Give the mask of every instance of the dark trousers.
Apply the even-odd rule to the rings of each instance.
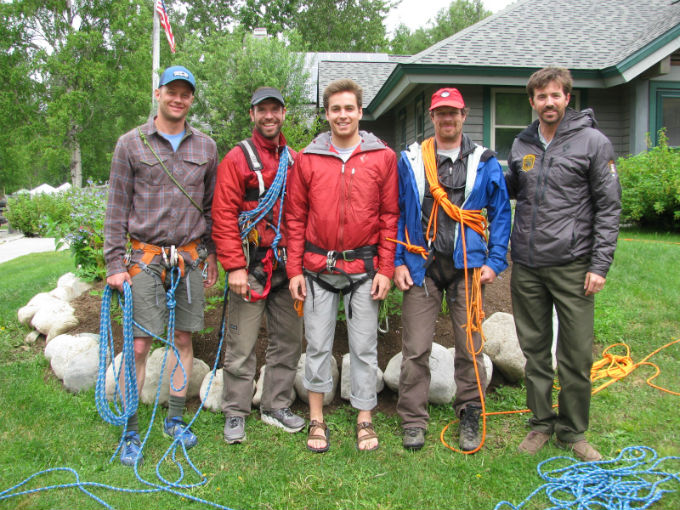
[[[435,324],[441,309],[443,293],[430,278],[426,276],[423,287],[415,285],[403,294],[402,315],[402,351],[403,355],[399,385],[399,395],[397,410],[404,428],[416,427],[427,428],[429,416],[428,409],[428,394],[431,377],[429,363],[435,332]],[[458,416],[462,410],[470,404],[482,406],[473,363],[473,356],[470,352],[464,326],[466,322],[465,286],[462,269],[446,289],[446,297],[453,328],[455,346],[454,377],[457,388],[453,406]],[[481,353],[476,356],[477,367],[483,390],[486,377]],[[481,339],[480,334],[476,332],[472,334],[475,352],[480,349]],[[472,284],[472,268],[468,273],[470,289]]]
[[[272,281],[272,290],[266,299],[254,302],[247,302],[240,296],[230,291],[229,295],[227,332],[223,372],[224,382],[222,404],[222,411],[227,416],[246,416],[250,413],[253,394],[253,383],[256,373],[256,360],[255,349],[263,316],[265,316],[269,342],[265,353],[266,370],[260,409],[266,411],[290,407],[292,400],[293,385],[301,352],[303,322],[294,309],[294,303],[287,285],[279,281],[286,278],[283,272],[275,271]],[[249,273],[249,282],[253,291],[262,292],[263,286]]]
[[[579,259],[566,265],[538,268],[529,268],[516,263],[513,267],[511,281],[513,312],[519,343],[526,359],[525,376],[527,391],[527,405],[534,415],[529,421],[532,429],[548,434],[555,433],[558,438],[567,442],[574,442],[584,438],[584,433],[588,428],[591,391],[590,373],[593,361],[594,315],[594,296],[585,296],[583,285],[589,265],[589,260]],[[551,352],[553,335],[552,320],[553,304],[557,313],[559,324],[557,344],[557,363],[560,389],[558,399],[559,408],[557,412],[552,408],[552,396],[554,375]]]

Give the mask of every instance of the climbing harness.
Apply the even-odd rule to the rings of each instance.
[[[546,483],[535,490],[516,506],[507,501],[500,501],[493,510],[509,509],[518,510],[528,505],[535,496],[542,495],[550,501],[552,509],[596,509],[611,510],[639,508],[646,508],[661,499],[664,493],[676,491],[662,488],[661,485],[668,482],[680,482],[679,474],[662,470],[662,464],[672,460],[680,460],[680,456],[671,456],[660,458],[654,449],[644,446],[630,446],[623,449],[617,457],[611,460],[604,460],[589,462],[579,462],[570,457],[559,456],[548,459],[538,464],[537,469],[539,475]],[[567,462],[566,466],[548,470],[546,466],[556,464],[560,465]]]
[[[325,290],[331,292],[343,295],[350,294],[347,313],[348,318],[352,319],[352,299],[357,288],[365,282],[374,278],[376,273],[374,265],[373,259],[377,254],[377,245],[367,245],[344,251],[326,250],[306,240],[305,250],[314,253],[326,256],[326,267],[322,270],[316,273],[305,270],[306,276]],[[343,260],[347,262],[351,262],[358,259],[364,261],[365,272],[364,276],[354,279],[345,271],[337,267],[337,260]],[[337,288],[320,277],[325,272],[332,273],[337,272],[346,278],[348,283],[345,287]],[[310,284],[310,292],[313,303],[314,300],[314,286]]]
[[[258,204],[254,209],[240,212],[238,223],[241,234],[242,245],[247,267],[251,266],[250,248],[251,244],[257,247],[259,243],[259,238],[256,227],[258,223],[271,213],[277,201],[279,202],[279,209],[277,223],[273,226],[269,225],[276,233],[273,241],[261,261],[266,278],[263,291],[259,294],[249,289],[246,300],[254,302],[266,298],[271,290],[271,278],[275,263],[285,265],[286,259],[286,250],[278,247],[281,237],[281,225],[284,200],[286,192],[289,161],[289,151],[286,145],[280,155],[279,164],[275,178],[270,187],[265,191],[264,182],[261,172],[262,164],[251,141],[245,140],[238,144],[243,150],[250,169],[256,173],[259,185]]]
[[[171,348],[176,357],[177,362],[170,376],[171,385],[176,369],[180,368],[184,374],[184,385],[187,379],[174,343],[175,291],[180,280],[179,266],[174,266],[170,272],[170,286],[166,294],[169,313],[167,339],[156,336],[133,321],[132,310],[132,295],[128,282],[123,284],[123,298],[119,301],[123,312],[124,323],[123,360],[124,367],[115,368],[110,310],[112,290],[109,286],[105,287],[102,303],[100,331],[99,372],[95,392],[95,399],[98,412],[105,421],[117,425],[126,425],[128,417],[136,412],[138,403],[132,325],[139,327],[146,333],[167,345],[161,368],[161,375],[149,425],[141,445],[142,452],[152,430],[158,406],[168,352]],[[132,489],[112,486],[95,482],[82,481],[76,470],[66,467],[59,467],[44,470],[34,474],[10,488],[0,492],[0,501],[16,497],[54,489],[76,488],[106,508],[114,510],[112,506],[91,491],[92,488],[105,489],[132,494],[144,494],[166,492],[182,498],[225,510],[233,509],[195,496],[190,491],[207,483],[209,479],[193,464],[186,450],[178,435],[156,465],[156,475],[160,483],[152,482],[141,477],[138,470],[139,458],[134,465],[134,471],[138,481],[149,488],[145,489]],[[69,473],[75,478],[74,482],[23,490],[18,490],[35,478],[55,472]],[[225,285],[219,343],[215,360],[206,391],[207,396],[212,385],[220,355],[224,337],[228,286]],[[109,404],[105,392],[106,367],[108,362],[113,363],[115,387],[113,402]],[[186,472],[177,458],[177,446],[181,446],[185,461],[199,478],[197,483],[182,483]],[[166,459],[178,470],[178,476],[173,482],[161,473],[161,467],[167,464]],[[119,377],[121,368],[124,372],[125,400],[120,393]],[[202,410],[202,402],[186,428],[191,427]],[[125,428],[120,442],[109,462],[114,461],[122,444],[125,433]]]
[[[178,247],[174,245],[168,246],[158,246],[151,244],[142,242],[132,238],[130,241],[131,250],[143,252],[141,258],[138,262],[130,263],[132,254],[126,255],[127,269],[131,277],[133,277],[142,271],[149,272],[153,277],[153,273],[148,270],[148,266],[160,257],[160,261],[164,269],[161,271],[161,281],[165,283],[167,270],[175,266],[179,267],[181,276],[185,277],[187,273],[186,261],[181,253],[186,253],[191,260],[190,269],[200,268],[204,270],[207,269],[207,250],[199,239],[190,242],[185,245]]]

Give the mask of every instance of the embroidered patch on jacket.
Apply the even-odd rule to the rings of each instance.
[[[535,162],[536,156],[532,154],[528,154],[523,157],[522,164],[522,171],[527,172],[533,169]]]
[[[609,171],[612,176],[612,177],[616,178],[617,176],[617,170],[615,164],[613,160],[610,160],[608,164],[609,168]]]

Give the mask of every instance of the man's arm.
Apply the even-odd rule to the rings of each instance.
[[[400,215],[399,204],[399,186],[396,155],[392,150],[388,149],[385,156],[385,165],[384,178],[380,188],[378,258],[378,273],[386,276],[388,280],[392,278],[394,271],[394,264],[396,247],[394,242],[386,240],[390,238],[395,238]],[[374,280],[374,286],[378,285]]]
[[[131,284],[131,279],[123,262],[127,241],[129,212],[132,205],[134,190],[134,178],[133,163],[125,145],[125,138],[121,137],[116,144],[111,165],[107,203],[104,226],[104,256],[107,268],[107,283],[112,287],[122,291],[124,280]]]
[[[614,152],[611,144],[602,133],[596,131],[597,136],[595,154],[591,161],[589,180],[591,196],[594,211],[593,234],[594,238],[589,272],[599,276],[605,278],[612,262],[617,241],[619,228],[619,220],[621,209],[621,189],[616,168],[614,162]]]
[[[501,167],[496,157],[491,157],[485,164],[489,178],[487,184],[487,203],[486,207],[489,224],[488,252],[486,262],[487,272],[483,267],[482,275],[483,283],[491,283],[497,275],[507,268],[507,251],[511,227],[511,209],[505,181]]]
[[[296,276],[302,276],[302,271],[306,228],[309,211],[309,190],[305,177],[309,156],[301,152],[297,157],[288,179],[288,195],[285,204],[284,218],[287,235],[288,249],[288,258],[286,266],[287,275],[291,281]],[[304,290],[304,277],[301,286]]]

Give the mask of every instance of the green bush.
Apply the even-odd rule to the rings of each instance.
[[[106,206],[106,190],[89,182],[90,186],[53,194],[40,194],[36,195],[22,194],[8,201],[8,210],[6,214],[11,226],[29,236],[55,237],[57,248],[65,244],[69,246],[77,266],[76,275],[89,280],[100,279],[106,274],[103,253],[103,230]]]
[[[73,210],[69,201],[64,199],[64,193],[31,195],[26,192],[13,197],[9,198],[5,215],[11,227],[30,237],[47,235],[48,226],[45,220],[47,218],[54,222],[61,222],[67,220]]]
[[[659,133],[659,142],[657,146],[637,155],[619,159],[617,163],[622,189],[622,221],[632,221],[664,228],[680,228],[680,150],[669,146],[665,130],[661,129]]]

